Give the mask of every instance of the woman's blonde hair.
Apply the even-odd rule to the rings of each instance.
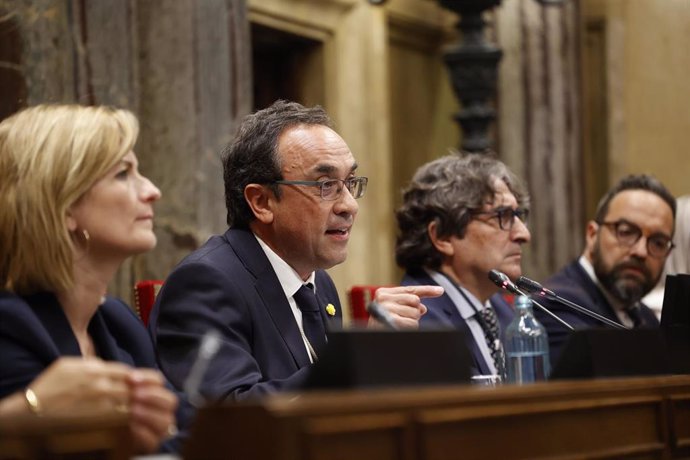
[[[83,195],[133,148],[139,132],[139,122],[131,112],[107,107],[90,107],[75,105],[39,105],[20,111],[0,123],[0,283],[2,288],[24,295],[40,291],[58,292],[70,289],[73,283],[73,264],[75,241],[80,235],[71,235],[66,224],[67,212]]]

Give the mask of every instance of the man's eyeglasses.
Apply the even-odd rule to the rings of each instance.
[[[619,244],[628,247],[632,247],[639,241],[642,236],[642,230],[636,225],[624,220],[619,220],[614,222],[598,222],[599,225],[605,226],[612,230]],[[652,257],[659,258],[663,258],[667,256],[669,252],[673,249],[674,245],[671,238],[662,234],[654,234],[647,237],[646,245],[647,251]]]
[[[500,229],[506,231],[511,231],[516,217],[520,219],[525,226],[528,222],[529,210],[524,208],[519,208],[515,209],[508,207],[503,207],[488,211],[473,211],[472,214],[477,215],[490,215],[490,218],[497,218],[498,220]]]
[[[278,180],[274,182],[275,184],[286,185],[296,185],[318,187],[320,188],[321,199],[330,201],[338,199],[344,186],[355,199],[361,198],[365,193],[368,182],[368,178],[359,176],[346,179],[333,179],[321,181],[307,181],[285,180]]]

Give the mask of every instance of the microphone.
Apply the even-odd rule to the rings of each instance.
[[[190,402],[194,407],[201,407],[205,401],[199,390],[204,376],[213,358],[217,353],[220,348],[221,342],[221,335],[217,330],[212,329],[205,333],[201,340],[197,357],[191,368],[190,372],[183,385],[184,390],[187,395]]]
[[[517,285],[526,291],[556,302],[611,327],[619,329],[629,329],[629,328],[588,309],[569,300],[561,297],[552,291],[544,287],[539,283],[523,276],[521,276],[517,281]]]
[[[489,279],[499,287],[513,294],[527,296],[527,294],[522,291],[510,280],[508,276],[498,270],[492,269],[488,274]],[[556,320],[565,327],[570,330],[575,330],[572,326],[560,318],[538,302],[533,298],[531,298],[532,302],[539,308],[547,314]]]
[[[526,295],[521,291],[520,291],[516,285],[510,280],[508,276],[498,270],[492,269],[488,275],[489,279],[502,289],[506,290],[511,293],[518,295]]]
[[[555,300],[556,294],[539,283],[524,276],[520,276],[517,281],[517,285],[524,290],[531,293],[535,293],[543,297]]]
[[[371,301],[367,306],[366,309],[369,314],[378,321],[390,329],[395,330],[399,329],[394,320],[392,316],[387,310],[383,308],[375,301]]]

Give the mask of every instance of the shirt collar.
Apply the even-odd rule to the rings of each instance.
[[[291,298],[301,286],[307,283],[311,283],[314,287],[316,293],[315,278],[315,272],[311,273],[306,281],[303,281],[296,271],[270,248],[261,238],[254,234],[255,237],[270,263],[287,298]]]
[[[462,318],[466,320],[489,306],[489,301],[483,304],[468,290],[456,283],[451,282],[446,276],[436,271],[425,268],[426,273],[440,286],[444,288],[445,293],[453,302],[456,306]],[[462,290],[472,304],[471,306],[458,291],[458,289]],[[473,309],[473,304],[477,310]]]

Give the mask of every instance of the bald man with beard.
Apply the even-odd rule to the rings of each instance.
[[[621,180],[600,200],[594,220],[588,222],[586,229],[586,246],[582,255],[547,280],[544,285],[562,297],[629,328],[657,327],[659,323],[653,312],[640,301],[656,284],[662,272],[667,257],[673,248],[672,242],[676,207],[675,199],[662,183],[650,175],[631,175]],[[556,363],[570,331],[550,317],[539,311],[534,312],[547,329],[550,343],[550,352],[552,363]],[[606,327],[596,320],[554,302],[544,301],[545,306],[576,329]]]

